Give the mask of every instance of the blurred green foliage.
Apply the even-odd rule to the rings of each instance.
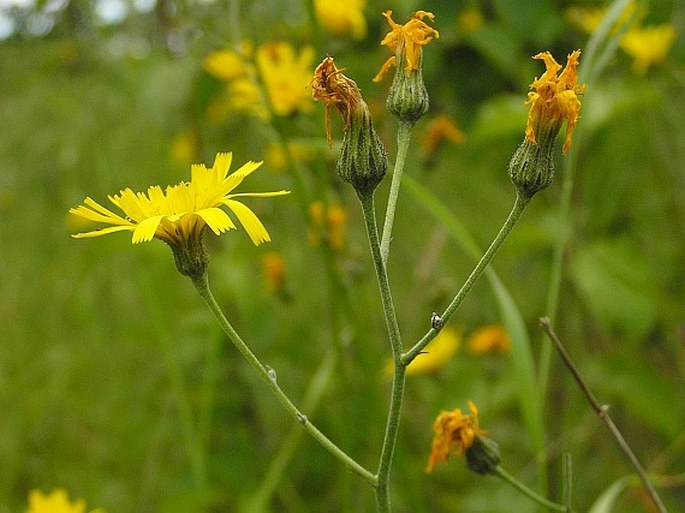
[[[2,8],[15,27],[0,43],[0,457],[0,513],[24,511],[29,489],[62,487],[109,512],[257,511],[245,506],[260,486],[293,424],[224,338],[188,281],[176,272],[170,252],[160,241],[134,246],[122,234],[78,242],[68,236],[81,228],[66,213],[87,195],[101,201],[125,186],[137,190],[186,180],[191,162],[212,162],[216,151],[234,151],[235,162],[266,159],[271,145],[289,141],[308,146],[315,157],[296,161],[297,176],[268,162],[250,180],[250,190],[293,189],[291,197],[252,204],[271,232],[274,242],[256,250],[240,231],[211,241],[210,280],[230,319],[263,361],[277,370],[280,384],[298,403],[328,351],[338,359],[312,420],[353,457],[373,469],[383,436],[389,385],[382,371],[389,355],[377,291],[356,199],[333,175],[336,148],[326,149],[322,109],[270,122],[236,112],[217,122],[207,111],[225,87],[201,68],[202,59],[211,51],[247,40],[257,45],[278,39],[315,47],[317,59],[329,53],[361,87],[392,159],[396,122],[382,110],[388,84],[370,83],[388,53],[377,44],[388,29],[380,12],[391,7],[400,21],[417,9],[433,10],[441,37],[426,48],[424,73],[432,104],[428,117],[448,114],[467,135],[464,145],[442,144],[432,155],[411,151],[406,172],[441,201],[485,248],[508,212],[515,193],[506,175],[507,162],[523,135],[527,86],[543,69],[529,56],[548,49],[559,59],[588,40],[564,15],[570,6],[605,5],[587,1],[368,1],[368,37],[359,41],[329,35],[315,20],[311,3],[285,0],[122,2],[129,10],[117,23],[102,17],[103,2],[68,0]],[[685,510],[685,81],[685,46],[679,37],[667,57],[641,77],[631,73],[631,58],[619,49],[588,87],[574,144],[574,181],[569,238],[564,251],[561,294],[556,314],[545,310],[554,248],[562,223],[558,209],[565,169],[560,160],[558,181],[535,198],[493,265],[526,322],[536,357],[543,347],[536,319],[548,314],[600,400],[611,404],[613,418],[657,482],[671,511]],[[425,475],[433,419],[441,409],[464,408],[468,398],[479,404],[482,424],[500,444],[506,468],[534,487],[541,472],[519,410],[510,357],[459,354],[437,374],[410,377],[391,487],[397,512],[454,512],[536,511],[533,505],[497,480],[471,475],[458,460]],[[446,228],[405,190],[401,193],[389,270],[406,345],[428,330],[431,311],[441,311],[470,271],[473,259],[451,240]],[[554,355],[543,410],[551,497],[560,498],[560,456],[567,451],[573,456],[574,507],[585,512],[602,492],[631,470]],[[312,440],[302,437],[267,503],[272,511],[372,511],[373,494]],[[308,244],[307,203],[315,200],[346,205],[349,218],[347,246],[341,255]],[[454,323],[466,334],[483,325],[502,322],[495,297],[483,279],[463,305]],[[644,3],[647,23],[672,23],[680,36],[685,28],[685,5],[664,0]],[[285,289],[276,295],[264,285],[260,261],[268,251],[279,251],[286,263]],[[618,496],[614,511],[646,511],[647,498],[633,485]],[[470,33],[459,29],[458,19],[468,8],[481,12],[484,23]],[[186,161],[172,156],[172,143],[184,134],[195,142]],[[418,122],[414,137],[417,148],[430,120]],[[341,124],[333,120],[333,136],[340,136]],[[382,209],[386,183],[377,195]]]

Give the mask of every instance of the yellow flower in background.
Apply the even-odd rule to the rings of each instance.
[[[638,75],[644,75],[650,67],[663,61],[666,57],[671,48],[676,36],[674,26],[670,23],[655,25],[641,26],[640,21],[648,12],[645,10],[636,14],[636,2],[630,2],[618,19],[612,29],[614,33],[629,23],[633,24],[621,36],[619,45],[622,50],[634,59],[633,66],[634,73]],[[586,32],[591,33],[598,28],[607,11],[607,8],[586,8],[574,7],[567,12],[567,17]]]
[[[432,442],[431,451],[426,470],[431,473],[436,463],[447,461],[450,455],[461,456],[475,443],[476,437],[488,433],[479,427],[478,410],[474,402],[468,401],[469,414],[464,413],[458,408],[452,411],[442,411],[435,420],[433,425],[434,437]]]
[[[275,293],[285,290],[285,273],[286,269],[285,262],[281,254],[275,251],[271,251],[264,254],[262,258],[262,270],[266,286],[269,291]]]
[[[427,17],[432,23],[435,14],[421,10],[416,11],[408,22],[402,26],[392,20],[392,10],[383,13],[392,29],[384,38],[381,43],[389,48],[394,54],[383,65],[373,81],[378,83],[393,66],[403,66],[406,73],[419,70],[422,57],[422,48],[435,38],[440,37],[438,32],[422,20]]]
[[[406,368],[406,374],[411,375],[424,374],[437,372],[449,362],[459,349],[461,341],[461,336],[455,329],[448,327],[444,327],[438,334],[435,339],[428,344],[422,353],[417,356]]]
[[[70,209],[70,213],[97,222],[112,226],[74,235],[75,238],[94,237],[120,231],[131,231],[133,244],[158,238],[172,246],[184,245],[188,240],[198,240],[207,225],[216,235],[237,227],[222,207],[227,207],[238,219],[255,245],[270,240],[268,232],[251,209],[235,199],[240,196],[264,197],[288,194],[285,190],[262,193],[231,193],[249,175],[261,166],[261,162],[248,162],[230,175],[228,173],[232,160],[232,153],[218,153],[211,169],[206,168],[204,164],[196,164],[191,167],[191,181],[168,187],[164,191],[158,186],[151,186],[146,193],[135,192],[128,188],[113,196],[108,196],[109,200],[124,213],[123,217],[107,209],[89,197],[78,207]]]
[[[273,113],[279,116],[287,116],[299,111],[307,112],[312,108],[310,95],[307,89],[310,79],[314,56],[314,48],[307,46],[297,53],[289,42],[270,42],[259,46],[254,53],[248,45],[244,44],[244,50],[240,53],[229,50],[219,50],[211,53],[203,60],[203,66],[206,71],[217,78],[228,83],[227,97],[221,101],[231,109],[246,112],[268,120],[269,113],[265,104],[267,100]],[[221,109],[213,104],[212,112],[221,114]]]
[[[245,75],[246,71],[246,65],[243,56],[239,53],[231,50],[223,49],[211,53],[204,59],[202,64],[205,70],[215,77],[228,82],[236,79]]]
[[[341,205],[335,204],[327,206],[321,201],[315,201],[310,205],[309,210],[312,226],[310,230],[308,238],[310,243],[315,246],[320,244],[322,239],[327,241],[330,248],[335,252],[339,253],[343,251],[345,247],[348,215],[346,210]]]
[[[477,8],[471,7],[465,9],[460,12],[457,18],[457,27],[460,33],[465,34],[469,34],[474,32],[480,28],[485,24],[485,19],[481,10]]]
[[[170,157],[172,162],[184,165],[188,164],[194,160],[198,152],[198,141],[196,131],[192,129],[187,130],[178,134],[173,138],[170,150]]]
[[[311,80],[314,51],[313,47],[308,46],[302,49],[298,56],[291,44],[284,42],[266,43],[257,48],[256,60],[261,78],[274,113],[280,116],[288,116],[297,111],[305,112],[312,109],[311,96],[307,87]]]
[[[314,0],[314,5],[317,19],[320,25],[328,32],[338,37],[350,36],[356,40],[361,40],[365,38],[367,31],[367,25],[364,13],[367,1],[365,0]]]
[[[429,157],[434,153],[442,141],[448,141],[454,144],[463,144],[465,140],[465,133],[459,129],[452,119],[445,115],[439,115],[429,121],[421,138],[421,151],[424,157]]]
[[[546,68],[545,74],[534,80],[530,87],[534,91],[528,92],[528,99],[524,104],[530,106],[529,114],[525,132],[527,142],[535,144],[550,137],[555,137],[566,120],[566,136],[562,151],[567,154],[571,146],[573,130],[579,118],[581,103],[579,97],[585,90],[585,85],[580,86],[577,82],[577,69],[581,50],[577,50],[568,55],[566,67],[558,74],[562,67],[555,60],[549,52],[542,52],[532,57],[544,61]]]
[[[676,33],[672,24],[662,24],[650,26],[630,28],[622,38],[620,42],[620,47],[629,55],[634,58],[633,71],[638,75],[644,75],[652,65],[659,63],[664,61],[674,42]]]
[[[510,352],[511,348],[511,341],[507,333],[502,326],[495,325],[486,326],[475,331],[468,339],[467,344],[470,353],[476,355],[480,355],[488,353],[499,353],[506,354]]]
[[[85,501],[81,499],[74,502],[70,501],[69,496],[67,491],[63,489],[56,489],[46,495],[41,490],[34,490],[30,491],[28,498],[29,507],[26,513],[85,513],[86,509],[86,505]],[[99,509],[91,513],[104,513]]]

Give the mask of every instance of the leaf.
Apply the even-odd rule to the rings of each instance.
[[[610,485],[598,498],[588,511],[588,513],[611,513],[613,507],[616,501],[619,496],[629,484],[629,481],[628,477],[623,477]]]

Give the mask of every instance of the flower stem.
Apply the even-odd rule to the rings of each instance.
[[[506,471],[499,465],[495,469],[495,474],[509,484],[534,501],[550,510],[565,513],[572,513],[572,510],[565,506],[558,504],[543,497],[527,487]]]
[[[530,199],[517,193],[516,199],[509,215],[496,236],[452,301],[440,317],[441,321],[440,325],[436,327],[432,327],[409,351],[402,355],[402,363],[406,366],[410,364],[423,350],[429,342],[435,338],[441,328],[452,316],[456,311],[473,286],[482,274],[508,235],[519,220]]]
[[[351,471],[372,485],[376,486],[377,480],[376,476],[359,464],[316,428],[307,417],[293,403],[277,383],[277,376],[274,370],[264,366],[249,348],[225,317],[209,287],[207,272],[193,282],[198,292],[208,305],[223,330],[231,341],[247,361],[267,384],[288,413],[304,427],[306,431]]]
[[[389,255],[393,224],[399,194],[399,190],[405,162],[408,151],[413,123],[401,121],[399,127],[397,138],[398,143],[397,154],[393,172],[381,241],[380,248],[380,252],[384,263],[387,263]]]
[[[370,246],[372,258],[378,281],[382,304],[390,341],[394,366],[391,397],[385,433],[377,475],[376,497],[377,511],[381,513],[389,513],[391,509],[389,490],[389,479],[399,426],[405,383],[405,367],[402,362],[402,342],[393,302],[387,271],[382,255],[378,234],[373,193],[360,196],[364,219]]]
[[[601,405],[592,392],[577,368],[560,340],[551,326],[550,319],[545,317],[540,319],[540,325],[553,343],[567,367],[595,412],[604,422],[621,449],[633,466],[638,474],[646,490],[650,496],[657,510],[661,513],[666,513],[667,511],[662,501],[644,469],[629,445],[616,425],[615,425],[608,412],[608,405]]]

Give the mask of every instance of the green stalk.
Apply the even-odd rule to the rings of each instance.
[[[373,193],[358,195],[361,201],[364,219],[370,246],[372,258],[377,277],[385,319],[389,336],[394,366],[391,396],[389,410],[377,475],[376,496],[377,512],[382,513],[390,513],[391,505],[389,489],[389,479],[399,426],[405,383],[405,367],[402,363],[402,345],[401,336],[394,308],[386,266],[382,256],[380,243],[378,235]]]
[[[398,144],[397,155],[393,172],[381,241],[380,250],[383,262],[387,264],[392,236],[392,231],[399,193],[400,186],[407,153],[408,151],[413,123],[405,122],[400,121],[397,137]]]
[[[277,383],[277,376],[274,370],[264,366],[249,348],[225,317],[209,287],[207,273],[204,273],[200,278],[192,280],[198,292],[207,304],[223,330],[245,359],[258,373],[262,379],[266,382],[279,401],[289,414],[302,425],[306,431],[335,457],[339,460],[351,471],[372,485],[376,486],[377,480],[376,476],[363,467],[347,454],[315,427],[307,417],[293,403]]]
[[[558,504],[543,497],[524,485],[501,467],[500,465],[495,468],[495,474],[506,482],[531,499],[549,510],[556,511],[562,513],[572,513],[572,510],[563,505]]]
[[[530,199],[517,193],[516,199],[507,219],[494,239],[452,301],[440,317],[441,321],[441,325],[436,327],[432,327],[414,346],[401,357],[403,365],[407,366],[421,353],[428,343],[436,337],[440,329],[442,324],[446,323],[454,314],[475,283],[480,277],[502,244],[519,220]]]

